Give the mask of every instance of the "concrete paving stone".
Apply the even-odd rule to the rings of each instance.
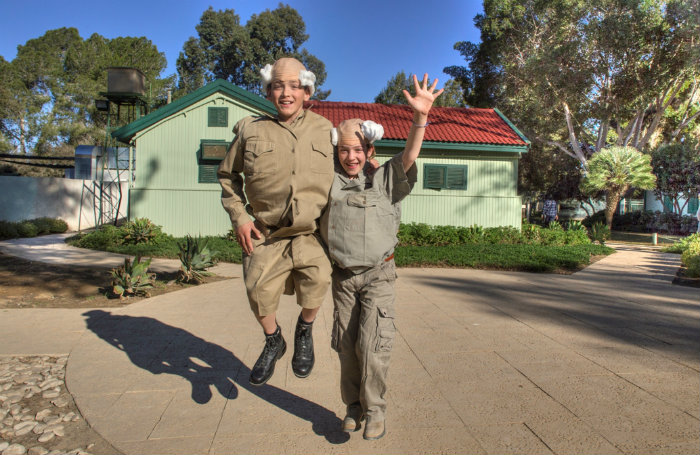
[[[507,351],[497,351],[497,355],[503,358],[507,363],[534,382],[537,383],[538,379],[556,376],[575,375],[609,375],[610,371],[593,362],[585,357],[569,350],[558,349],[560,350],[545,350],[537,351],[529,350]]]
[[[487,453],[474,436],[466,429],[456,431],[454,427],[443,428],[439,427],[410,429],[398,427],[389,420],[386,424],[387,434],[379,440],[367,441],[362,438],[362,431],[352,433],[347,445],[351,454],[374,454],[378,453],[389,454],[472,454],[478,455]]]
[[[634,441],[635,446],[645,446],[652,447],[672,443],[685,443],[698,441],[700,437],[698,432],[699,424],[698,420],[674,408],[654,408],[644,409],[636,407],[620,409],[618,415],[608,415],[584,416],[580,418],[594,428],[608,440],[618,446]]]
[[[526,422],[527,428],[531,431],[555,453],[587,455],[608,454],[619,454],[624,452],[608,440],[595,429],[562,407],[550,414],[539,417],[531,418]]]
[[[214,436],[228,398],[215,394],[205,403],[198,403],[193,400],[190,393],[183,391],[177,391],[160,418],[148,439],[156,439],[190,437],[205,437],[211,440]]]
[[[496,352],[434,352],[424,356],[418,355],[422,363],[435,380],[447,382],[495,381],[510,380],[523,381],[523,374],[513,367]]]
[[[692,455],[700,453],[700,440],[697,439],[693,441],[676,443],[664,443],[651,445],[630,443],[621,444],[620,447],[625,453],[639,455]]]
[[[121,393],[100,394],[92,393],[83,393],[79,395],[73,395],[76,404],[81,414],[86,421],[91,422],[96,418],[103,418],[109,415],[108,413],[116,401],[121,397]]]
[[[587,417],[601,418],[611,416],[617,416],[628,412],[641,417],[647,413],[661,411],[678,413],[682,412],[644,390],[632,384],[623,378],[613,375],[606,376],[570,376],[539,380],[537,385],[551,397],[559,402],[576,415],[582,418]]]
[[[224,432],[220,430],[213,442],[209,451],[209,455],[228,455],[234,453],[242,453],[256,455],[298,454],[321,453],[332,455],[343,455],[351,453],[345,443],[348,439],[347,435],[339,431],[324,436],[307,432],[297,433],[277,432],[273,435],[266,431],[252,433]]]
[[[445,399],[449,401],[455,411],[467,426],[522,422],[537,418],[562,412],[560,404],[537,387],[533,387],[530,383],[524,384],[514,381],[500,381],[496,380],[489,382],[478,381],[472,382],[439,381],[436,385],[440,390]]]
[[[165,454],[174,455],[186,455],[207,453],[208,448],[211,444],[212,439],[208,437],[177,437],[173,438],[150,439],[135,441],[120,441],[114,445],[119,450],[126,454],[161,455]]]
[[[159,421],[165,410],[173,398],[175,391],[151,391],[147,392],[132,392],[121,394],[104,415],[93,415],[89,423],[106,439],[112,443],[117,443],[121,441],[137,441],[147,439]]]
[[[671,372],[622,374],[621,376],[632,383],[648,392],[652,395],[699,419],[700,419],[700,375],[694,370],[689,369],[684,372]]]
[[[514,422],[507,424],[501,424],[481,425],[471,424],[467,426],[486,454],[515,454],[550,455],[554,453],[528,426],[520,422]]]

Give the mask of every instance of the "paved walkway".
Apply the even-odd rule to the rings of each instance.
[[[328,298],[315,324],[317,365],[309,379],[297,379],[290,370],[290,350],[278,364],[274,377],[266,386],[254,388],[246,381],[263,341],[246,302],[239,266],[230,266],[225,273],[235,278],[147,299],[119,309],[68,310],[42,309],[0,310],[0,355],[69,353],[66,384],[87,421],[114,446],[128,454],[335,453],[477,453],[559,453],[698,454],[700,446],[700,290],[670,284],[679,264],[679,256],[619,245],[618,252],[573,275],[558,275],[447,269],[403,269],[399,271],[396,339],[388,390],[388,435],[377,441],[363,441],[360,431],[349,436],[338,431],[344,408],[339,398],[337,357],[329,348],[333,306]],[[87,253],[56,245],[56,238],[41,245],[0,242],[0,250],[27,257],[85,259]],[[285,296],[278,318],[286,338],[291,341],[298,308]],[[91,262],[105,256],[90,252]]]

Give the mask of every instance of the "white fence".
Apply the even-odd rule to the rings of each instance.
[[[118,182],[106,182],[101,185],[99,181],[45,177],[0,176],[0,220],[9,221],[19,221],[42,217],[59,218],[67,223],[70,231],[80,230],[126,218],[128,202],[128,182],[121,182],[121,192]]]

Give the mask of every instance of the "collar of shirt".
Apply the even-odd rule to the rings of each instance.
[[[344,190],[348,190],[361,191],[365,189],[366,183],[366,177],[363,171],[356,178],[352,179],[343,173],[338,174],[340,179],[343,184],[341,188]]]

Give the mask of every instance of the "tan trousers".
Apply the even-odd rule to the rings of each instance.
[[[287,238],[262,238],[254,241],[253,255],[243,257],[243,266],[244,280],[251,309],[257,316],[264,316],[277,312],[281,293],[297,295],[297,304],[303,308],[311,309],[320,307],[330,284],[331,265],[326,251],[315,234],[310,234]]]
[[[386,382],[393,342],[395,335],[395,299],[394,284],[396,277],[394,261],[391,260],[358,275],[334,266],[332,278],[332,291],[334,303],[334,321],[331,345],[339,354],[341,370],[340,388],[343,402],[349,406],[360,402],[365,415],[376,421],[385,419],[386,409]]]

